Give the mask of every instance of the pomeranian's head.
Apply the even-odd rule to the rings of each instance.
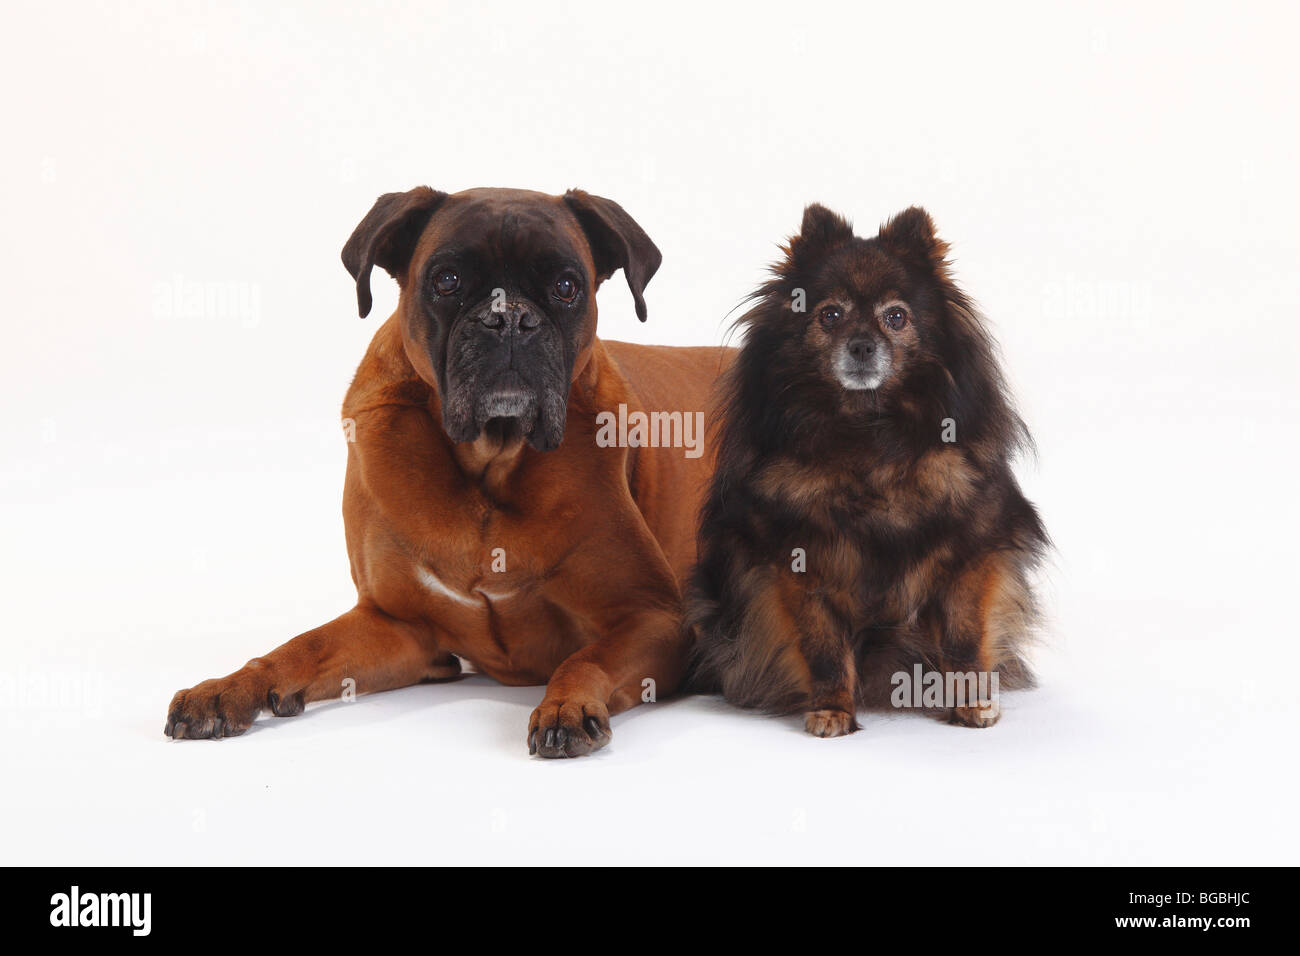
[[[995,455],[1007,453],[1027,436],[1008,402],[990,340],[974,307],[952,280],[947,260],[948,249],[925,210],[913,206],[888,220],[873,237],[858,237],[845,219],[820,204],[807,206],[799,233],[787,241],[784,258],[772,267],[773,278],[754,293],[755,306],[738,322],[749,329],[733,382],[732,411],[739,405],[756,430],[776,434],[803,427],[890,425],[893,439],[913,445],[938,442],[946,422],[952,421],[964,438],[982,440]]]
[[[889,221],[874,238],[857,238],[845,219],[816,203],[806,208],[800,233],[789,241],[786,259],[775,268],[777,276],[789,281],[790,317],[807,316],[800,330],[800,345],[828,382],[848,392],[888,393],[897,390],[919,364],[940,358],[930,352],[937,345],[943,319],[946,245],[936,237],[931,219],[925,211],[914,206]]]

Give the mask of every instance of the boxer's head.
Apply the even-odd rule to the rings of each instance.
[[[356,229],[342,251],[343,262],[355,280],[361,317],[369,313],[372,303],[369,281],[373,265],[380,265],[398,281],[402,291],[398,309],[406,352],[421,377],[439,392],[444,428],[454,442],[474,441],[488,425],[522,434],[533,447],[549,451],[562,442],[570,386],[586,362],[597,329],[596,288],[617,269],[623,268],[640,320],[647,318],[642,291],[661,263],[660,253],[639,225],[615,202],[574,189],[559,197],[512,189],[476,189],[449,195],[424,186],[382,196]]]

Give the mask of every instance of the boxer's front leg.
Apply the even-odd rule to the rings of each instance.
[[[648,689],[656,696],[672,694],[682,680],[687,647],[679,610],[653,608],[632,612],[606,629],[606,636],[574,653],[558,667],[548,683],[544,699],[531,715],[528,734],[529,752],[544,757],[574,757],[588,754],[606,745],[611,738],[609,717],[640,703]]]
[[[459,674],[459,662],[451,654],[440,652],[422,627],[397,620],[370,606],[360,605],[333,621],[298,636],[226,677],[207,680],[174,696],[168,711],[165,734],[176,739],[219,738],[243,734],[264,708],[281,717],[301,714],[307,702],[341,697],[347,679],[358,694],[407,686],[425,680],[448,680]]]

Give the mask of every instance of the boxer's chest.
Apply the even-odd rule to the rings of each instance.
[[[467,508],[464,514],[418,537],[393,534],[389,551],[378,565],[380,580],[373,581],[379,605],[400,617],[416,617],[432,623],[444,648],[470,661],[477,669],[505,683],[528,684],[544,682],[562,660],[592,639],[581,613],[582,588],[576,588],[566,562],[578,541],[573,535],[578,514],[550,526],[496,508],[476,514]]]
[[[582,609],[600,582],[582,581],[583,570],[591,565],[578,559],[593,538],[621,522],[616,508],[621,496],[591,492],[615,484],[619,478],[599,471],[600,464],[562,449],[534,457],[496,479],[488,468],[478,480],[441,471],[433,479],[384,487],[378,495],[374,486],[357,489],[375,496],[355,511],[354,570],[359,588],[392,617],[428,623],[440,645],[505,683],[543,683],[562,660],[594,638]]]

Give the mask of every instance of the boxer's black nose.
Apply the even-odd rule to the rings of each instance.
[[[490,309],[482,316],[481,321],[484,326],[503,335],[512,332],[526,332],[537,328],[541,323],[541,318],[534,310],[524,305],[508,304],[501,309]]]

